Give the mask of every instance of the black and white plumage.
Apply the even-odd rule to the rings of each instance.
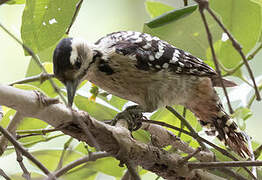
[[[57,78],[63,82],[67,88],[69,105],[72,105],[75,92],[78,85],[82,80],[86,79],[112,94],[137,103],[144,112],[151,112],[161,107],[168,105],[180,104],[188,108],[198,117],[201,124],[209,128],[207,134],[216,136],[238,154],[244,157],[244,153],[250,154],[245,143],[245,138],[237,126],[225,112],[213,87],[221,85],[216,72],[202,61],[198,58],[157,38],[144,33],[129,31],[120,31],[108,35],[100,39],[95,44],[90,44],[83,40],[68,38],[64,39],[60,42],[55,50],[53,59],[54,65],[54,72]],[[223,79],[225,85],[229,87],[236,85],[232,82]]]
[[[99,48],[104,49],[114,49],[116,53],[122,55],[127,56],[131,59],[137,61],[137,68],[143,70],[156,69],[154,70],[168,69],[179,74],[188,74],[200,76],[206,76],[215,75],[216,73],[213,69],[208,66],[199,59],[184,51],[173,46],[157,37],[153,37],[148,34],[131,31],[124,31],[120,32],[117,32],[110,34],[103,38],[102,38],[95,43]]]

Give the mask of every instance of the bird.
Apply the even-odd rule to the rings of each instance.
[[[128,107],[125,111],[129,112],[132,117],[137,117],[135,113],[152,112],[162,107],[176,105],[181,105],[193,112],[202,126],[207,128],[206,134],[215,136],[232,150],[242,157],[250,156],[250,152],[247,146],[246,136],[232,119],[225,111],[215,90],[214,87],[221,87],[222,83],[227,87],[232,87],[237,85],[233,82],[225,79],[220,80],[216,71],[206,64],[200,59],[185,51],[176,47],[157,37],[144,33],[132,31],[120,31],[111,33],[101,38],[94,43],[90,43],[84,39],[74,38],[65,38],[60,41],[56,47],[53,54],[53,66],[55,77],[61,81],[66,87],[69,106],[72,106],[77,87],[83,80],[87,80],[109,93],[127,100],[137,103],[137,105]]]

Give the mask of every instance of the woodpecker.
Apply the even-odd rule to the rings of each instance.
[[[214,87],[222,87],[216,71],[211,68],[200,59],[158,38],[145,33],[130,31],[120,31],[106,35],[93,44],[81,39],[71,38],[66,38],[60,41],[54,52],[53,57],[54,75],[66,86],[69,106],[72,106],[73,101],[76,90],[81,81],[86,79],[106,91],[114,95],[137,103],[139,105],[126,109],[132,111],[139,108],[139,112],[152,112],[162,107],[178,104],[184,106],[194,113],[201,125],[209,129],[205,132],[209,135],[214,135],[242,157],[246,155],[250,156],[250,152],[247,147],[245,135],[240,130],[236,124],[224,110]],[[223,79],[223,82],[226,87],[236,86],[233,82]]]

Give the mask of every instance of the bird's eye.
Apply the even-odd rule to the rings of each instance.
[[[79,57],[77,57],[77,59],[75,63],[75,67],[78,69],[80,69],[82,63]]]

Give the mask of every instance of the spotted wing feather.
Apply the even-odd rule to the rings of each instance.
[[[212,76],[217,75],[215,71],[201,60],[186,52],[180,49],[175,47],[164,41],[145,33],[142,33],[130,31],[120,31],[108,35],[102,38],[95,43],[98,46],[103,49],[111,48],[120,55],[127,56],[132,60],[137,60],[137,68],[144,70],[154,69],[156,70],[167,69],[174,72],[178,74],[187,74],[199,76]]]

